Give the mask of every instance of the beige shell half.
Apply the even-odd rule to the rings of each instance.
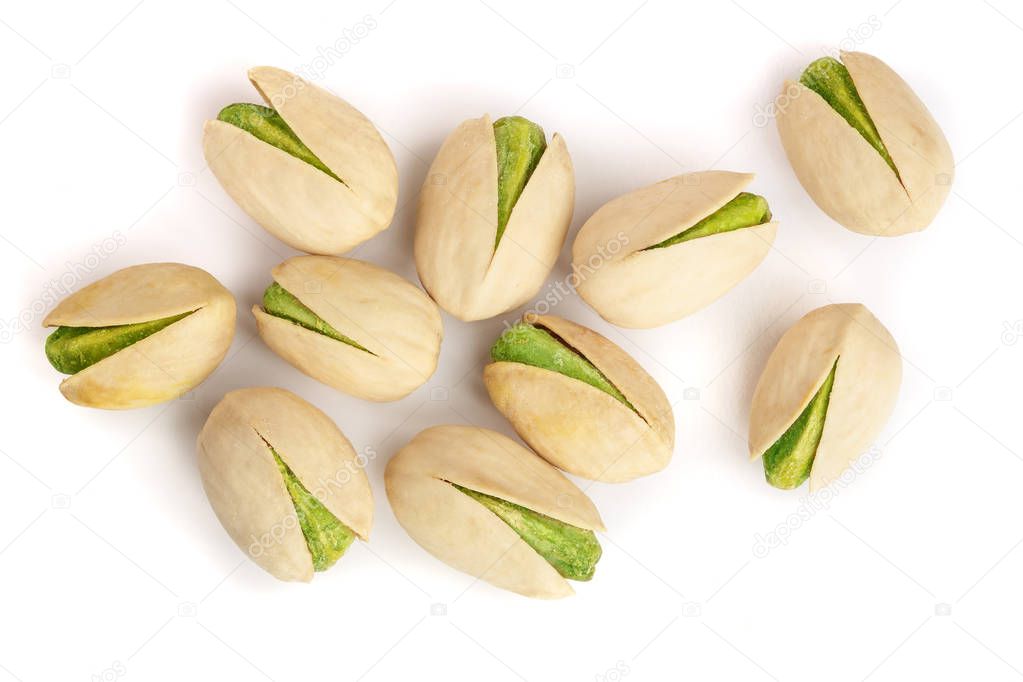
[[[528,314],[524,321],[547,330],[591,362],[635,406],[636,412],[607,393],[584,382],[556,372],[517,362],[493,362],[484,367],[484,382],[492,401],[526,443],[554,466],[581,477],[610,483],[623,482],[661,470],[670,462],[674,446],[674,415],[664,392],[652,377],[625,351],[593,330],[558,317]]]
[[[443,332],[440,313],[433,301],[420,289],[403,278],[380,267],[358,260],[324,256],[300,256],[284,261],[272,270],[274,280],[340,333],[366,348],[369,352],[266,313],[257,305],[252,308],[260,336],[272,350],[307,375],[337,389],[363,399],[375,401],[391,401],[404,397],[427,381],[436,369]]]
[[[205,160],[231,198],[260,225],[289,246],[309,253],[343,254],[387,227],[393,217],[398,193],[398,173],[393,155],[377,129],[363,114],[343,100],[289,72],[271,67],[255,67],[249,71],[249,79],[269,105],[273,107],[302,141],[343,183],[305,162],[261,140],[238,127],[216,119],[205,122],[203,146]]]
[[[668,247],[644,250],[677,234],[718,210],[750,184],[754,175],[722,171],[709,171],[680,175],[615,198],[598,209],[581,228],[573,244],[572,257],[577,293],[607,321],[622,327],[649,328],[675,321],[712,303],[749,275],[767,255],[776,236],[777,222],[698,238]]]
[[[488,115],[463,122],[447,138],[433,162],[421,192],[414,243],[416,269],[425,288],[444,310],[464,321],[489,318],[524,304],[539,290],[559,256],[574,210],[574,179],[572,163],[562,137],[555,133],[514,207],[497,250],[493,249],[497,228],[498,177],[496,145],[492,122]]]
[[[341,431],[327,415],[294,394],[280,388],[260,387],[231,391],[214,407],[198,437],[198,463],[203,485],[212,508],[232,539],[255,563],[280,580],[310,581],[314,572],[311,554],[296,515],[296,510],[269,447],[277,453],[311,494],[360,538],[367,541],[372,524],[374,498],[359,456]]]
[[[948,195],[954,173],[954,159],[946,138],[927,108],[904,80],[881,60],[861,52],[841,52],[841,58],[899,173],[899,178],[870,144],[815,92],[797,82],[786,81],[778,105],[777,125],[782,143],[795,174],[814,202],[835,221],[854,232],[879,236],[895,236],[922,230],[931,223]]]
[[[461,571],[502,588],[533,598],[559,598],[574,594],[568,582],[502,520],[471,497],[453,487],[451,483],[503,499],[581,528],[601,531],[605,527],[594,505],[578,487],[532,452],[497,432],[475,427],[448,425],[429,428],[419,433],[388,462],[385,475],[386,492],[397,520],[416,542],[440,560]]]
[[[43,319],[43,326],[101,327],[151,321],[191,311],[190,315],[64,379],[60,385],[61,394],[75,404],[106,409],[127,409],[147,406],[176,398],[199,385],[222,361],[232,342],[235,326],[236,310],[234,298],[216,279],[201,269],[177,263],[151,263],[125,268],[87,286],[63,300]]]
[[[833,304],[816,309],[807,314],[784,334],[770,356],[754,392],[750,418],[749,448],[752,459],[760,458],[796,420],[812,399],[838,359],[835,377],[821,438],[810,474],[810,492],[821,489],[839,478],[849,465],[869,447],[888,419],[897,401],[902,375],[902,358],[891,334],[866,307],[860,304]]]

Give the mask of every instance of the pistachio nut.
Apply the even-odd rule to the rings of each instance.
[[[832,304],[811,311],[784,334],[773,351],[755,389],[750,418],[749,448],[752,459],[763,457],[767,482],[783,490],[798,487],[809,477],[811,493],[832,483],[870,444],[887,421],[896,403],[902,376],[902,362],[897,345],[888,330],[861,304]]]
[[[945,136],[927,108],[905,81],[879,58],[860,52],[841,52],[841,61],[826,56],[807,66],[798,83],[786,81],[778,101],[777,128],[794,173],[815,203],[834,220],[854,232],[880,236],[894,236],[922,230],[931,223],[949,193],[954,170],[954,158]]]
[[[419,433],[389,461],[385,474],[386,493],[398,522],[418,544],[445,563],[496,586],[533,598],[558,598],[574,594],[567,580],[590,580],[602,551],[593,531],[605,529],[595,506],[578,487],[537,455],[499,433],[476,427],[448,425],[429,428]]]
[[[562,137],[556,132],[547,144],[543,128],[521,117],[504,117],[492,123],[489,115],[464,122],[448,136],[433,162],[421,192],[414,244],[416,267],[424,287],[444,310],[465,321],[489,318],[525,303],[539,290],[556,261],[570,224],[574,206],[574,179],[571,160]]]
[[[347,439],[327,415],[292,393],[279,388],[261,387],[239,389],[226,394],[211,412],[198,437],[198,463],[204,489],[215,514],[234,541],[255,563],[278,579],[292,581],[311,581],[314,572],[328,570],[344,553],[356,537],[367,541],[372,523],[373,498],[364,467],[365,456],[358,456]]]
[[[225,190],[247,214],[284,243],[302,251],[321,254],[342,254],[386,228],[394,215],[398,189],[398,176],[394,157],[377,129],[364,115],[342,99],[286,71],[264,66],[249,70],[249,79],[269,107],[252,104],[233,104],[224,108],[216,119],[205,123],[203,144],[205,160]]]
[[[662,325],[697,311],[726,293],[759,265],[771,248],[777,229],[765,198],[742,191],[753,179],[754,175],[722,171],[708,171],[680,175],[610,200],[591,216],[577,234],[572,251],[575,287],[580,296],[608,322],[622,327],[647,328]]]
[[[623,482],[664,469],[670,460],[674,445],[674,419],[670,404],[656,381],[625,351],[594,331],[559,317],[527,314],[521,322],[506,330],[490,349],[493,362],[484,367],[484,382],[493,403],[528,445],[555,466],[580,477],[607,482]]]
[[[152,263],[127,267],[89,285],[60,302],[43,320],[44,327],[58,327],[46,338],[45,354],[55,369],[69,376],[60,383],[61,393],[74,404],[107,409],[126,409],[147,406],[176,398],[197,386],[218,366],[230,347],[235,327],[235,302],[230,292],[204,270],[179,263]]]
[[[273,282],[265,291],[262,306],[252,306],[260,336],[271,349],[305,374],[337,389],[366,400],[389,401],[404,397],[427,381],[436,368],[442,336],[441,317],[436,305],[424,292],[403,278],[380,267],[357,260],[326,256],[299,256],[287,260],[272,269]]]

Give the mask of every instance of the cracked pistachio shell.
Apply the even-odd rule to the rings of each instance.
[[[635,407],[635,411],[611,395],[583,381],[549,370],[518,362],[492,362],[484,367],[484,383],[495,406],[510,422],[522,439],[541,456],[560,469],[588,479],[612,483],[626,481],[661,470],[670,462],[674,446],[674,419],[671,407],[661,387],[637,362],[617,345],[590,329],[558,317],[528,314],[523,318],[526,322],[547,330],[592,363]]]
[[[578,279],[577,293],[606,320],[620,327],[651,328],[672,322],[703,308],[734,287],[760,264],[771,248],[778,228],[776,222],[705,236],[667,247],[645,250],[681,232],[720,209],[753,181],[754,175],[716,170],[680,175],[617,197],[600,207],[581,228],[572,247],[573,271]]]
[[[888,419],[896,403],[902,376],[902,358],[891,334],[866,307],[860,304],[833,304],[816,309],[807,314],[784,334],[771,354],[755,389],[750,416],[749,448],[752,460],[761,457],[797,419],[818,391],[838,359],[835,376],[821,437],[810,473],[810,492],[818,490],[838,479],[849,465],[869,447]]]
[[[433,162],[421,192],[414,243],[416,269],[425,288],[443,309],[461,320],[470,321],[493,317],[525,303],[539,290],[559,256],[574,210],[574,178],[571,160],[562,136],[555,133],[513,208],[503,236],[494,251],[498,211],[498,174],[496,145],[492,121],[488,115],[465,121],[448,136]]]
[[[394,214],[398,188],[397,168],[391,151],[372,122],[347,102],[285,70],[262,66],[249,70],[249,79],[266,102],[275,109],[298,137],[342,182],[232,124],[217,120],[206,121],[203,142],[205,160],[227,193],[259,224],[287,245],[310,253],[343,254],[387,227]]]
[[[305,374],[337,389],[363,399],[375,401],[391,401],[404,397],[427,381],[436,368],[443,331],[440,313],[433,301],[420,289],[400,276],[372,264],[352,259],[323,256],[299,256],[287,260],[272,269],[272,278],[341,334],[363,346],[364,350],[305,328],[285,319],[268,314],[258,305],[252,307],[261,339],[275,352]]]
[[[147,406],[173,399],[196,387],[212,373],[227,353],[234,335],[236,311],[234,297],[216,279],[201,269],[179,263],[150,263],[125,268],[87,286],[60,302],[43,320],[43,327],[103,327],[144,322],[196,311],[161,330],[65,378],[60,385],[61,394],[75,404],[106,409],[127,409]]]
[[[467,426],[448,425],[432,427],[420,432],[391,459],[385,471],[386,492],[398,522],[419,545],[448,565],[494,585],[530,597],[552,599],[574,594],[567,580],[496,515],[469,496],[455,488],[451,483],[503,499],[586,530],[604,530],[603,522],[590,499],[566,477],[535,454],[498,432]]]
[[[214,513],[240,549],[256,563],[279,580],[310,581],[314,572],[312,557],[296,515],[295,507],[269,447],[273,448],[301,482],[325,508],[363,540],[368,540],[373,514],[373,499],[368,479],[350,442],[326,414],[292,393],[279,388],[259,387],[240,389],[227,393],[211,412],[198,437],[198,463],[203,485]]]
[[[797,178],[815,203],[834,220],[850,230],[867,235],[894,236],[922,230],[930,224],[948,195],[954,173],[954,159],[946,138],[927,108],[904,80],[882,61],[868,54],[857,52],[842,52],[841,58],[901,177],[901,183],[881,155],[818,94],[798,82],[786,81],[780,99],[776,121],[783,146]]]

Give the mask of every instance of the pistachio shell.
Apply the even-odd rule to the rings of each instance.
[[[373,516],[373,501],[368,479],[350,442],[327,415],[290,392],[276,387],[243,388],[229,393],[214,408],[198,436],[198,463],[203,485],[214,512],[236,544],[263,569],[281,580],[311,581],[313,573],[313,560],[296,516],[295,508],[269,447],[275,450],[295,475],[333,515],[364,540],[368,539]]]
[[[151,263],[125,268],[89,285],[60,302],[43,320],[43,326],[101,327],[141,322],[163,318],[194,310],[192,314],[64,379],[60,386],[61,393],[74,404],[107,409],[126,409],[146,406],[176,398],[200,384],[220,363],[230,347],[235,328],[235,301],[229,291],[202,269],[175,263]]]
[[[433,162],[421,192],[415,237],[415,261],[422,285],[444,310],[465,321],[489,318],[526,303],[539,290],[556,261],[571,221],[574,205],[574,179],[571,161],[562,136],[555,133],[514,207],[498,247],[493,249],[497,231],[498,175],[496,146],[492,121],[488,115],[463,122],[445,141]]]
[[[898,178],[872,146],[816,93],[797,82],[786,81],[782,95],[786,106],[780,106],[776,121],[782,143],[797,178],[817,205],[837,222],[855,232],[880,236],[896,236],[924,229],[931,223],[949,193],[954,170],[954,160],[946,138],[926,107],[909,86],[884,62],[866,53],[844,52],[840,54],[861,98],[899,172]]]
[[[598,209],[580,229],[572,248],[573,270],[578,278],[577,293],[606,320],[621,327],[646,328],[662,325],[693,313],[720,297],[753,271],[769,252],[777,231],[777,222],[702,237],[664,248],[646,249],[677,234],[718,210],[745,188],[753,180],[754,175],[722,171],[706,171],[677,176],[615,198]]]
[[[404,397],[427,381],[436,368],[443,331],[440,314],[435,304],[419,288],[397,275],[372,264],[352,259],[322,256],[300,256],[284,261],[272,270],[273,279],[339,332],[364,347],[366,351],[266,313],[257,305],[252,308],[260,336],[271,349],[301,371],[323,383],[360,398],[376,401],[391,401]]]
[[[417,435],[390,460],[385,473],[386,492],[397,520],[416,542],[446,564],[499,587],[532,597],[558,598],[574,594],[568,582],[504,522],[478,502],[449,484],[453,483],[512,502],[583,529],[603,531],[604,527],[596,508],[580,489],[537,455],[499,433],[476,427],[447,425],[428,428]]]
[[[548,330],[592,363],[635,407],[636,412],[609,394],[584,382],[553,371],[516,362],[493,362],[484,367],[484,382],[492,401],[526,443],[555,466],[585,478],[607,482],[623,482],[661,470],[669,463],[674,448],[674,419],[672,409],[659,385],[636,361],[619,347],[592,330],[559,317],[528,314],[525,321]]]
[[[334,254],[345,253],[387,227],[393,217],[398,191],[397,168],[392,154],[376,127],[360,112],[341,99],[291,73],[273,67],[256,67],[249,71],[250,81],[309,149],[344,182],[339,182],[320,170],[226,122],[215,120],[207,121],[204,128],[204,153],[207,163],[229,195],[257,222],[286,244],[309,253]]]
[[[799,416],[812,399],[838,360],[822,434],[810,474],[810,492],[828,486],[869,446],[889,417],[897,400],[902,374],[902,361],[897,345],[889,332],[866,307],[860,304],[834,304],[812,310],[785,333],[773,351],[755,389],[750,416],[749,448],[752,459],[760,458]]]

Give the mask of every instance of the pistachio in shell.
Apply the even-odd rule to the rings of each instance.
[[[507,330],[490,349],[493,362],[484,367],[484,382],[493,403],[523,439],[537,453],[558,468],[581,477],[606,482],[622,482],[659,471],[668,465],[674,449],[674,419],[670,403],[654,379],[626,352],[596,332],[562,318],[527,314],[521,322]]]
[[[603,205],[583,224],[572,246],[572,260],[577,293],[607,321],[622,327],[651,328],[672,322],[703,308],[733,288],[762,262],[771,248],[778,229],[765,198],[743,190],[753,181],[754,175],[722,171],[707,171],[680,175],[620,196]]]
[[[442,561],[459,570],[504,589],[535,598],[561,598],[574,593],[567,580],[590,580],[602,552],[594,532],[605,528],[596,509],[583,492],[557,470],[534,453],[499,433],[476,427],[447,425],[429,428],[417,435],[390,460],[385,471],[386,492],[397,520],[418,544]]]
[[[811,62],[797,82],[786,81],[779,101],[776,121],[781,140],[795,174],[814,202],[835,221],[855,232],[876,236],[896,236],[925,229],[933,220],[948,195],[954,173],[954,158],[945,136],[929,111],[907,83],[880,59],[862,52],[842,52],[839,60],[828,56]]]
[[[205,123],[203,144],[206,161],[227,193],[257,222],[287,245],[314,254],[343,254],[387,227],[394,215],[398,186],[397,169],[392,153],[376,128],[361,112],[331,93],[281,69],[262,66],[249,70],[249,79],[269,106],[241,103],[227,105],[216,118]]]
[[[436,306],[424,292],[403,278],[380,267],[358,260],[326,256],[299,256],[284,261],[272,270],[273,281],[264,293],[263,305],[252,307],[261,339],[276,353],[307,375],[337,389],[363,399],[375,401],[392,401],[404,397],[427,381],[436,368],[443,331],[440,314]]]
[[[772,352],[754,392],[750,418],[749,449],[752,458],[762,457],[767,481],[777,488],[793,489],[809,479],[811,494],[837,480],[849,465],[868,448],[891,414],[898,396],[903,366],[897,345],[888,330],[862,304],[835,304],[812,310],[785,333]]]
[[[367,540],[372,523],[373,503],[371,490],[360,459],[347,439],[328,416],[294,394],[280,388],[258,387],[230,391],[213,410],[198,436],[198,462],[203,485],[215,514],[237,545],[258,565],[278,579],[290,581],[310,581],[315,573],[331,568],[357,538]]]
[[[424,287],[444,310],[465,321],[489,318],[525,303],[539,290],[556,261],[567,232],[574,206],[574,179],[571,161],[563,139],[556,132],[548,142],[541,126],[518,116],[501,118],[492,123],[489,115],[464,122],[448,136],[433,162],[421,192],[414,244],[416,267]]]
[[[213,277],[201,269],[177,263],[150,263],[122,269],[89,285],[60,302],[42,321],[45,327],[57,327],[45,341],[46,356],[55,369],[69,376],[59,385],[63,395],[74,404],[107,409],[126,409],[146,406],[176,398],[199,385],[217,366],[230,348],[235,326],[235,301],[231,294]]]

